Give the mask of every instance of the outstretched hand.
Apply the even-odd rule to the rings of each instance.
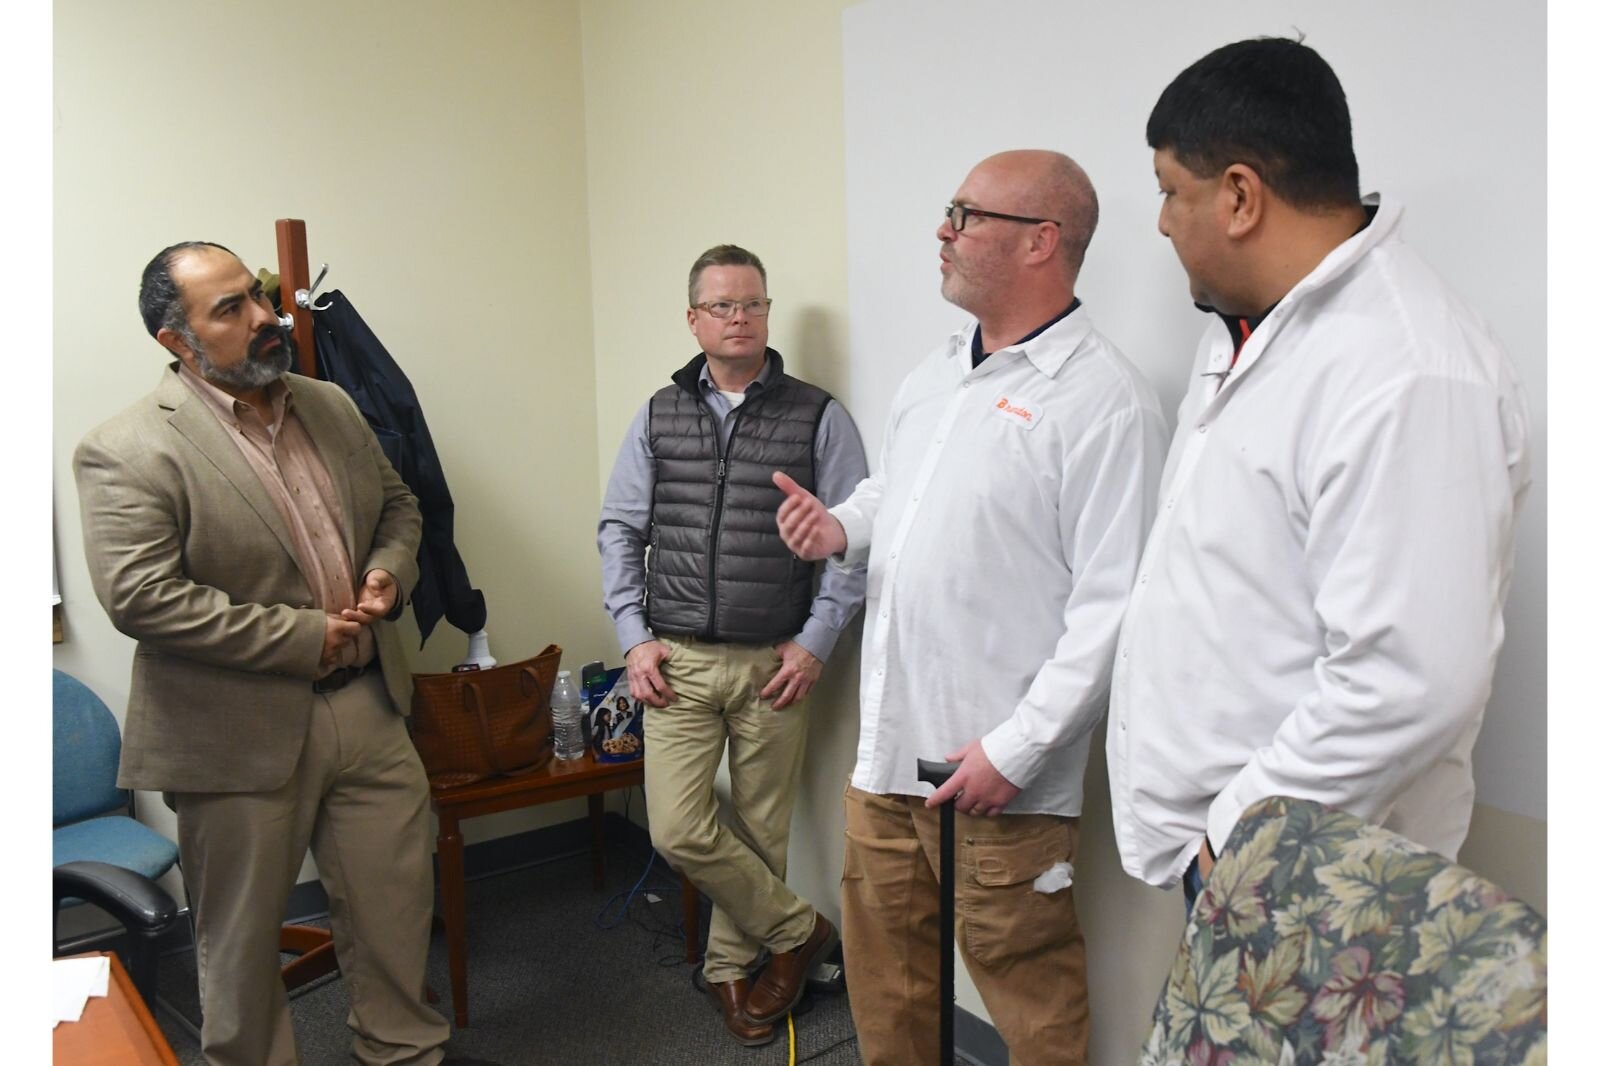
[[[813,561],[844,552],[847,546],[847,539],[843,526],[827,509],[815,495],[806,490],[783,472],[773,472],[773,483],[786,494],[777,514],[778,531],[786,546],[798,557],[804,560]]]

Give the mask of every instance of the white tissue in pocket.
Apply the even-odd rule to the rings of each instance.
[[[1034,889],[1040,893],[1049,894],[1057,892],[1070,886],[1073,882],[1074,867],[1070,862],[1062,861],[1051,866],[1038,876],[1033,883]]]

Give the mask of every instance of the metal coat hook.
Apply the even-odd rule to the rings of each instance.
[[[328,264],[324,263],[309,290],[303,289],[295,290],[294,301],[297,306],[315,311],[323,311],[332,305],[326,301],[320,305],[313,303],[313,298],[329,270]]]

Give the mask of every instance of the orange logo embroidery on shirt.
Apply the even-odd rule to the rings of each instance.
[[[1028,408],[1012,404],[1007,397],[1001,397],[996,404],[996,409],[1002,412],[1016,417],[1028,424],[1032,424],[1035,416]]]

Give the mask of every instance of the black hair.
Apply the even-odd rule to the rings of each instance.
[[[170,246],[157,253],[144,268],[141,278],[138,300],[141,317],[152,338],[164,327],[182,333],[188,328],[187,316],[183,307],[181,294],[171,274],[171,268],[180,253],[202,247],[210,247],[234,254],[222,245],[207,241],[185,241]]]
[[[1214,177],[1236,162],[1250,166],[1273,192],[1292,206],[1308,210],[1355,205],[1360,202],[1359,181],[1347,102],[1337,75],[1316,51],[1294,39],[1259,38],[1228,44],[1209,53],[1179,74],[1163,91],[1148,119],[1145,137],[1152,150],[1168,150],[1180,164],[1201,177]]]

